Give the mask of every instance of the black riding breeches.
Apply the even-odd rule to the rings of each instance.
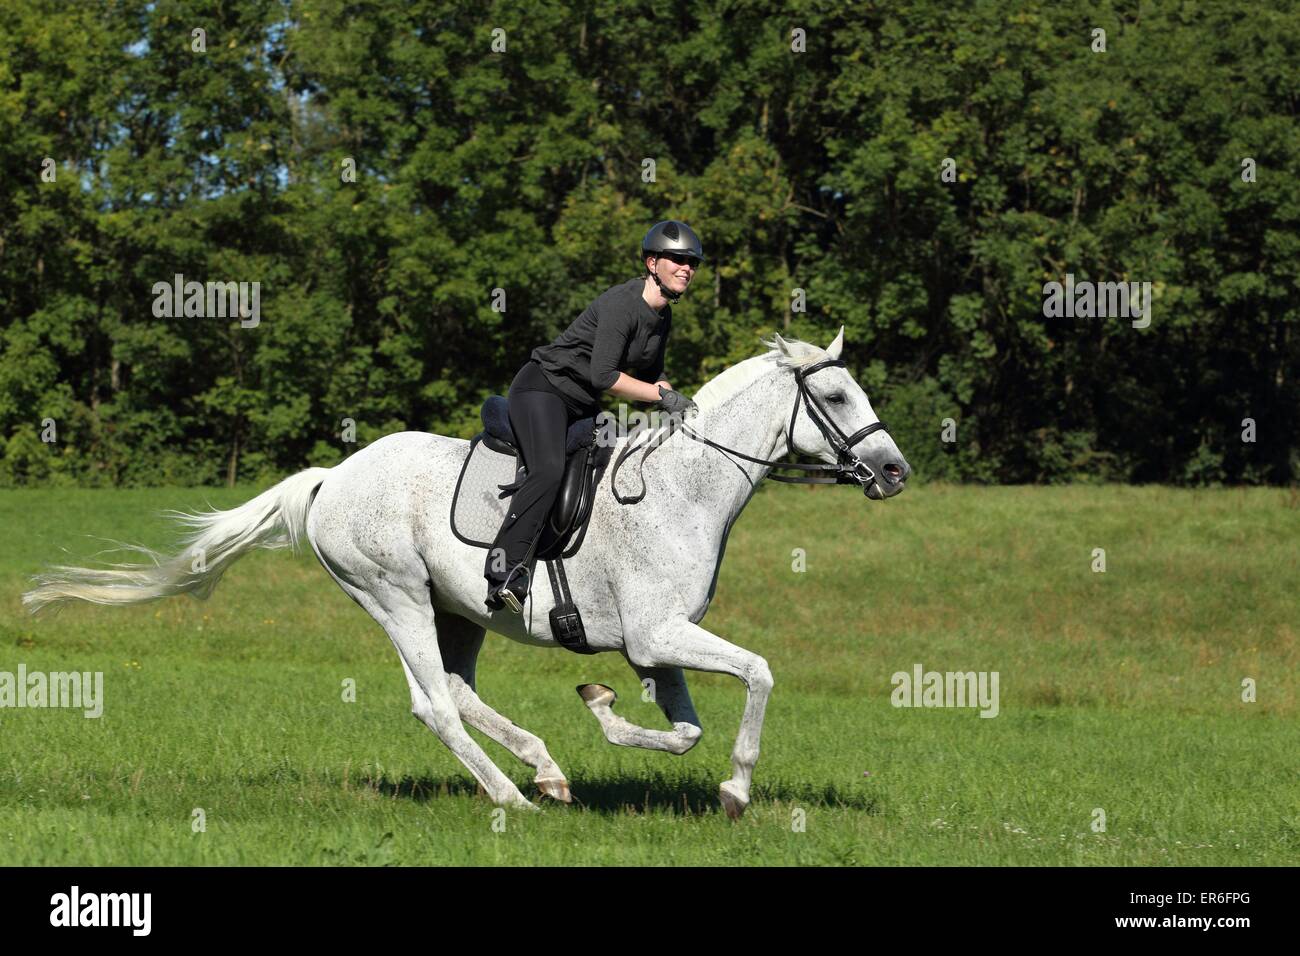
[[[575,409],[549,382],[537,363],[530,360],[517,373],[508,392],[509,420],[527,471],[525,480],[509,500],[506,516],[487,555],[484,576],[491,583],[503,582],[528,556],[529,549],[540,534],[558,494],[566,464],[565,445],[568,426],[581,418],[595,415],[596,409]]]

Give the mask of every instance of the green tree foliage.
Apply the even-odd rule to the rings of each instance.
[[[670,216],[693,223],[710,257],[676,315],[666,374],[688,393],[775,330],[825,345],[844,324],[850,365],[922,477],[985,481],[1289,482],[1300,472],[1299,139],[1300,18],[1293,5],[1049,3],[713,3],[659,7],[601,0],[464,3],[399,0],[102,0],[6,0],[0,21],[0,484],[263,481],[310,464],[332,464],[362,444],[404,427],[471,436],[483,396],[504,390],[527,353],[562,330],[597,293],[637,273],[636,246],[649,223]],[[1151,322],[1045,316],[1043,284],[1075,280],[1152,282]],[[156,315],[154,285],[185,280],[260,283],[260,319]],[[1245,418],[1254,419],[1258,441],[1241,441]]]

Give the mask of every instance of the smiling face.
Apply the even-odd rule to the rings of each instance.
[[[667,288],[677,293],[685,292],[700,262],[692,256],[679,253],[665,253],[657,257],[646,256],[646,267],[654,273]]]

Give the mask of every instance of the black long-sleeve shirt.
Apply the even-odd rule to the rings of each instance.
[[[570,401],[572,408],[599,409],[602,393],[617,381],[621,370],[642,381],[653,383],[662,377],[666,344],[671,328],[671,307],[665,305],[661,312],[655,312],[643,299],[644,280],[639,277],[611,288],[596,298],[564,332],[548,345],[535,348],[530,357],[539,363],[548,380]]]

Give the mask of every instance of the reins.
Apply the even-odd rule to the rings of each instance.
[[[827,484],[858,484],[865,490],[877,480],[875,473],[852,452],[852,447],[868,435],[888,429],[882,420],[860,429],[851,436],[845,436],[833,419],[823,420],[824,411],[806,387],[805,378],[825,367],[844,367],[844,361],[837,359],[828,359],[794,371],[800,395],[796,397],[787,432],[787,447],[793,450],[793,431],[802,398],[807,414],[834,449],[838,460],[836,464],[818,463],[780,462],[757,458],[727,447],[697,433],[679,415],[670,416],[667,439],[679,423],[687,436],[730,455],[773,468],[794,469],[817,472],[834,471],[837,477],[803,477],[769,474],[765,478],[788,483]],[[628,437],[627,444],[616,460],[611,475],[611,491],[619,504],[635,504],[643,499],[647,491],[643,471],[646,458],[661,443],[652,438],[647,443],[640,462],[642,489],[637,496],[621,496],[616,487],[617,474],[623,463],[636,449],[633,444],[635,438],[650,427],[648,421],[638,426]]]

